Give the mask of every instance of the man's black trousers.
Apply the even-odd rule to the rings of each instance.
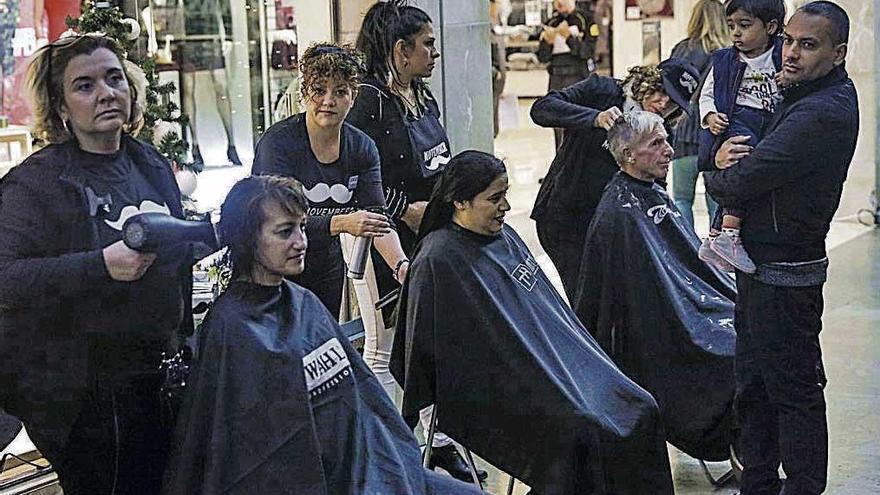
[[[736,361],[737,409],[742,435],[741,458],[745,467],[742,482],[742,495],[806,495],[823,493],[827,477],[828,442],[824,388],[826,382],[819,339],[823,306],[822,285],[806,287],[786,287],[767,285],[741,273],[737,277],[738,292],[735,316],[737,336]],[[778,473],[780,462],[787,476],[783,492]]]

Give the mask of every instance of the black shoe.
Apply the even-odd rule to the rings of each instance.
[[[198,166],[204,166],[204,161],[199,149],[198,145],[192,146],[193,165]]]
[[[234,146],[230,145],[227,149],[227,157],[233,165],[242,165],[241,161]]]
[[[453,443],[442,447],[433,447],[429,466],[430,470],[438,467],[442,468],[448,472],[452,477],[464,482],[472,483],[473,479],[468,466],[464,459]],[[488,478],[488,473],[480,469],[476,469],[477,475],[480,481],[484,481]]]

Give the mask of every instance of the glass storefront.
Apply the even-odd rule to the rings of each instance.
[[[112,0],[99,3],[121,8],[125,16],[139,20],[143,34],[130,57],[138,61],[148,56],[155,59],[160,82],[174,82],[177,91],[164,97],[176,103],[190,119],[191,125],[179,131],[191,147],[187,159],[193,160],[196,151],[203,160],[207,171],[229,168],[232,175],[246,173],[252,160],[255,142],[270,125],[301,110],[297,57],[310,43],[331,40],[353,43],[365,10],[376,0]],[[55,39],[67,29],[64,20],[67,15],[79,16],[80,0],[0,0],[0,48],[2,91],[0,95],[0,126],[9,123],[7,130],[0,133],[26,133],[31,122],[30,111],[24,89],[24,77],[29,57],[38,47]],[[5,147],[0,142],[0,167],[9,166],[21,161],[30,150],[15,143]],[[240,161],[246,169],[237,173],[231,165]]]
[[[177,91],[169,96],[190,118],[192,124],[182,133],[191,146],[190,159],[195,151],[202,157],[208,169],[227,166],[239,161],[246,166],[252,161],[254,144],[267,126],[299,110],[297,60],[297,24],[299,11],[315,9],[315,3],[330,6],[331,0],[145,0],[117,0],[106,3],[121,8],[125,16],[138,19],[144,32],[132,58],[152,57],[156,60],[160,81],[176,83]],[[66,28],[64,20],[67,15],[78,16],[80,0],[0,0],[0,89],[0,130],[0,135],[26,130],[31,122],[30,111],[24,89],[24,76],[30,55],[40,46],[58,37]],[[24,158],[26,149],[15,144],[0,147],[0,163],[14,164]],[[331,40],[331,28],[311,36]]]
[[[155,53],[162,80],[174,81],[180,87],[175,97],[192,122],[186,137],[199,151],[208,167],[232,164],[232,147],[243,162],[248,163],[252,159],[254,143],[268,126],[295,110],[297,101],[294,97],[298,83],[296,64],[297,53],[296,14],[292,0],[277,0],[270,2],[255,0],[148,0],[146,13],[142,9],[139,14],[150,21],[148,52]]]

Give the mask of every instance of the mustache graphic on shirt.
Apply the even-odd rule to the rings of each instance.
[[[310,202],[320,203],[325,201],[331,197],[336,203],[343,204],[347,204],[352,198],[353,192],[342,184],[336,184],[329,186],[325,183],[319,183],[310,189],[304,188],[305,195]]]
[[[122,231],[123,225],[129,218],[142,213],[151,213],[156,212],[170,215],[170,210],[168,206],[164,204],[160,205],[150,200],[144,200],[139,207],[131,205],[125,206],[120,212],[118,220],[114,221],[105,219],[106,224],[115,230]]]

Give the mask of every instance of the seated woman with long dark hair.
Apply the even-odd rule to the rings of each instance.
[[[414,425],[422,408],[435,403],[437,426],[490,462],[529,485],[536,494],[672,494],[672,481],[657,404],[650,395],[620,372],[585,329],[548,280],[524,242],[504,221],[510,206],[506,198],[508,182],[504,164],[492,155],[468,150],[454,157],[435,189],[425,213],[409,277],[403,288],[400,312],[391,369],[404,388],[403,417]]]
[[[468,485],[422,468],[418,445],[384,390],[345,337],[335,319],[313,293],[285,279],[303,272],[307,245],[305,227],[308,204],[300,184],[291,178],[257,176],[244,179],[233,187],[223,205],[219,232],[233,262],[233,281],[215,303],[200,330],[198,363],[190,374],[187,393],[178,424],[176,448],[166,476],[165,493],[185,495],[208,494],[432,494],[462,494],[479,493]]]

